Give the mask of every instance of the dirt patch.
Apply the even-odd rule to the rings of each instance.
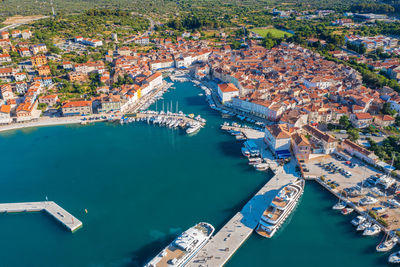
[[[34,20],[40,19],[46,17],[42,15],[37,15],[35,16],[15,16],[7,18],[2,24],[9,25],[14,24],[27,23]]]

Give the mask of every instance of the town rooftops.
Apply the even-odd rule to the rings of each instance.
[[[378,114],[380,115],[376,115],[375,118],[377,118],[383,121],[395,121],[395,119],[391,116],[384,114]]]
[[[237,87],[233,84],[231,83],[227,83],[225,84],[218,84],[218,86],[221,92],[225,93],[230,92],[234,92],[239,91]]]
[[[86,101],[83,100],[79,101],[71,101],[66,103],[61,107],[65,108],[78,107],[82,107],[91,106],[92,104],[92,102],[90,101]]]
[[[359,120],[363,120],[372,119],[372,117],[370,113],[356,113],[355,115],[358,121]]]
[[[276,125],[267,126],[266,128],[275,138],[276,139],[287,139],[291,137],[290,133],[289,133],[287,125],[281,124],[274,124]]]
[[[292,137],[294,141],[297,146],[310,146],[310,142],[309,141],[305,136],[301,134],[295,133]]]
[[[330,135],[325,133],[314,127],[310,125],[305,125],[303,128],[312,135],[316,138],[320,140],[322,140],[328,143],[331,143],[336,141],[336,139]]]
[[[10,105],[2,105],[0,108],[0,112],[3,113],[10,113],[11,107]]]

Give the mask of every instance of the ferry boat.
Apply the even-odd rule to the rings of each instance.
[[[305,182],[304,179],[300,179],[295,182],[287,185],[281,189],[264,212],[256,228],[256,232],[260,235],[267,238],[271,238],[276,232],[284,222],[294,209],[304,191],[304,186]]]
[[[185,265],[192,257],[196,255],[199,250],[208,242],[214,232],[214,227],[210,224],[203,222],[201,222],[190,228],[177,237],[174,241],[161,251],[161,252],[145,265],[145,267],[156,267],[167,266],[180,267]]]
[[[390,263],[399,264],[400,262],[400,251],[393,253],[389,256],[388,262]]]

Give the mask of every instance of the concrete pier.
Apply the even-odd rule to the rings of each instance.
[[[0,213],[28,212],[45,211],[60,222],[72,232],[73,232],[82,227],[82,222],[69,213],[54,202],[52,201],[45,201],[41,202],[36,202],[14,203],[8,203],[0,204]]]
[[[276,195],[280,189],[289,183],[293,182],[298,178],[288,173],[280,166],[276,171],[275,176],[271,178],[243,208],[240,212],[236,213],[233,217],[198,253],[187,265],[191,267],[197,266],[210,267],[223,266],[233,255],[248,238],[256,227],[265,209]]]

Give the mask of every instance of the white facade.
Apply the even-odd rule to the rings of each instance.
[[[290,146],[291,138],[276,138],[269,132],[267,128],[265,128],[265,135],[264,139],[265,143],[270,147],[271,151],[272,149],[275,153],[276,151],[289,150],[290,148]]]

